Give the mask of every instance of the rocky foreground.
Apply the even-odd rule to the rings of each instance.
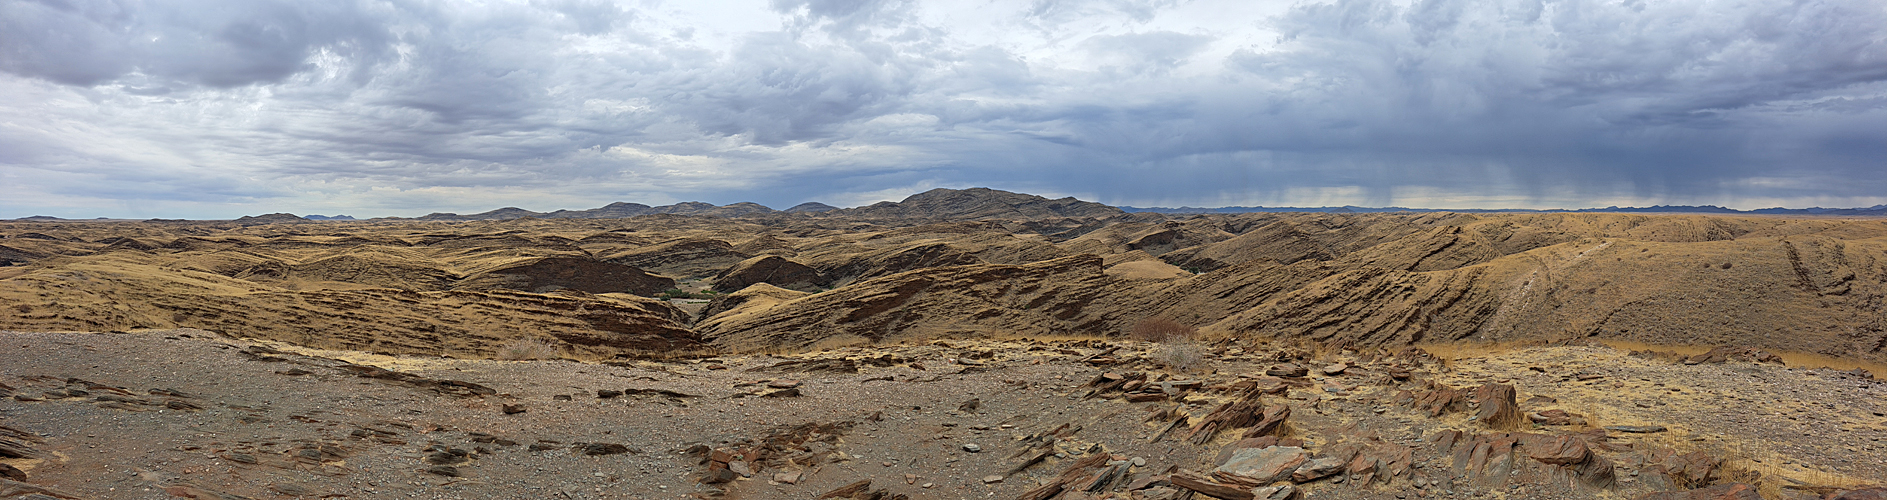
[[[316,350],[181,329],[106,333],[0,333],[0,498],[1222,498],[1882,498],[1887,461],[1887,385],[1862,373],[1783,366],[1759,349],[1722,349],[1692,357],[1579,345],[1487,350],[1452,349],[1445,359],[1420,349],[1315,349],[1280,343],[959,340],[817,351],[793,356],[730,356],[669,362],[490,361]]]

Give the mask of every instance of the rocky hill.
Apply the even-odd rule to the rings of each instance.
[[[1590,338],[1679,345],[1743,345],[1871,360],[1887,359],[1887,220],[1596,214],[1314,214],[1199,215],[1170,221],[1152,213],[1098,218],[998,219],[899,225],[832,214],[815,217],[732,219],[656,215],[619,219],[299,224],[26,222],[0,225],[1,292],[10,306],[0,328],[69,330],[190,327],[298,342],[402,352],[457,349],[476,357],[549,323],[582,330],[584,336],[643,335],[735,352],[947,338],[1069,335],[1112,337],[1153,316],[1183,321],[1215,339],[1300,338],[1345,345],[1386,346],[1459,341],[1555,341]],[[692,316],[643,298],[671,287],[728,294],[761,283],[815,294],[717,309],[730,317]],[[552,318],[559,303],[629,311],[598,323]],[[314,335],[311,319],[377,324],[351,337]],[[466,307],[468,301],[495,305],[458,323],[427,318],[438,311]],[[1021,202],[975,212],[994,213],[1055,201],[1004,197]],[[902,211],[941,206],[931,197],[914,197]],[[602,349],[603,357],[648,353]],[[639,341],[597,345],[653,345]]]
[[[1037,219],[1055,217],[1079,217],[1084,218],[1105,217],[1126,214],[1119,209],[1098,203],[1081,201],[1071,197],[1052,200],[1039,196],[982,188],[959,190],[939,188],[910,196],[900,202],[882,202],[868,206],[824,212],[824,216],[867,219],[919,220]]]
[[[1884,473],[1887,386],[1873,378],[1887,360],[1887,220],[1867,218],[1624,214],[1272,213],[1190,215],[1126,214],[1081,203],[986,190],[940,191],[867,208],[785,213],[740,206],[674,205],[670,210],[743,211],[737,218],[658,213],[625,217],[314,222],[283,214],[232,221],[0,221],[0,346],[25,354],[1,357],[0,498],[502,496],[602,496],[768,498],[1079,498],[1200,498],[1857,498]],[[641,210],[621,203],[595,213]]]

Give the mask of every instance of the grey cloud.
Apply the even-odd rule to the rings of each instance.
[[[846,38],[856,38],[869,35],[862,30],[875,27],[895,26],[909,19],[909,13],[915,4],[909,0],[771,0],[771,7],[776,11],[793,17],[789,25],[801,29],[822,25],[828,31]]]
[[[25,125],[0,131],[0,168],[32,190],[73,195],[215,201],[350,196],[402,210],[485,210],[476,194],[544,200],[536,209],[575,208],[612,201],[754,201],[776,207],[920,187],[976,185],[1096,196],[1116,203],[1231,204],[1341,196],[1391,203],[1410,187],[1554,202],[1626,196],[1685,204],[1744,198],[1876,197],[1887,188],[1879,172],[1887,135],[1887,14],[1866,0],[1768,1],[1713,6],[1713,16],[1696,16],[1694,4],[1576,0],[1344,0],[1301,4],[1265,24],[1282,37],[1227,53],[1225,41],[1253,39],[1245,34],[1147,28],[1174,1],[1041,1],[994,23],[1070,33],[1074,26],[1112,26],[1111,31],[1049,43],[1100,71],[1061,67],[1012,43],[957,38],[964,31],[922,24],[917,3],[892,0],[769,0],[785,30],[738,34],[729,45],[668,35],[692,30],[623,4],[594,0],[551,0],[483,5],[410,2],[167,4],[0,0],[0,91],[0,109]],[[137,171],[94,189],[84,175],[114,176],[128,168]],[[22,209],[0,201],[0,218]]]
[[[1086,48],[1098,58],[1108,63],[1104,68],[1104,72],[1134,75],[1162,74],[1175,68],[1184,63],[1206,45],[1213,41],[1213,37],[1202,35],[1191,35],[1168,31],[1118,35],[1101,35],[1092,37],[1083,42]]]
[[[75,85],[97,85],[137,72],[156,77],[220,88],[279,81],[306,68],[309,56],[320,49],[336,52],[370,65],[386,52],[391,36],[354,2],[281,2],[238,0],[202,0],[191,2],[130,2],[107,0],[44,0],[0,3],[0,66],[2,71]]]
[[[1181,0],[1036,0],[1030,4],[1026,14],[1028,18],[1051,25],[1058,25],[1090,18],[1098,14],[1124,16],[1135,21],[1144,22],[1152,20],[1160,10],[1172,7],[1179,4]]]
[[[633,15],[611,1],[605,0],[534,0],[534,4],[547,7],[564,15],[568,21],[576,25],[578,32],[587,35],[597,35],[607,33],[614,30],[617,23],[633,20]]]

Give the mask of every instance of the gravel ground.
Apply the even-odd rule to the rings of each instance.
[[[1096,450],[1146,464],[1132,469],[1137,477],[1178,469],[1209,472],[1234,432],[1198,447],[1179,439],[1149,440],[1161,424],[1146,422],[1157,411],[1178,407],[1196,421],[1230,397],[1215,387],[1255,377],[1287,351],[1219,349],[1198,373],[1148,372],[1155,378],[1200,380],[1205,387],[1169,402],[1129,403],[1118,397],[1087,398],[1084,385],[1106,370],[1122,373],[1149,367],[1147,344],[1089,342],[964,342],[835,350],[803,355],[594,364],[565,361],[503,361],[387,356],[226,339],[193,329],[122,333],[0,333],[0,380],[16,397],[0,400],[0,424],[38,436],[43,459],[8,459],[35,483],[87,498],[297,498],[809,498],[856,481],[871,480],[873,489],[920,499],[1016,498]],[[1315,450],[1363,432],[1416,449],[1412,474],[1364,488],[1328,480],[1299,486],[1305,498],[1503,497],[1520,498],[1632,497],[1650,491],[1632,481],[1638,464],[1655,449],[1706,450],[1774,478],[1765,491],[1780,496],[1807,494],[1780,484],[1851,484],[1887,475],[1883,407],[1887,384],[1841,372],[1742,363],[1684,366],[1597,347],[1520,349],[1419,367],[1410,381],[1391,381],[1380,365],[1351,352],[1321,354],[1309,364],[1344,361],[1354,368],[1336,377],[1314,373],[1274,400],[1295,408],[1285,433]],[[1612,490],[1592,491],[1547,484],[1472,486],[1423,442],[1441,429],[1477,430],[1464,413],[1433,418],[1392,401],[1404,390],[1419,390],[1424,378],[1459,387],[1491,382],[1515,384],[1527,402],[1526,412],[1558,407],[1587,416],[1593,425],[1665,425],[1669,432],[1614,436],[1630,450],[1608,452],[1624,479]],[[815,434],[793,441],[805,461],[765,468],[726,484],[702,484],[709,467],[688,449],[698,444],[735,451],[796,428]],[[1025,437],[1076,426],[1044,462],[1009,476]],[[1083,361],[1118,346],[1121,365],[1097,367]],[[794,482],[775,481],[780,472],[800,473]],[[631,393],[602,398],[598,390]]]

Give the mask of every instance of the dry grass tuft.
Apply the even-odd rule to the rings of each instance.
[[[1197,335],[1197,328],[1163,317],[1152,317],[1140,321],[1133,326],[1129,335],[1132,340],[1151,342],[1165,342],[1171,339],[1180,339],[1191,340]]]
[[[1198,371],[1204,366],[1209,350],[1204,343],[1189,339],[1170,339],[1158,347],[1154,353],[1157,360],[1176,372],[1187,373]]]
[[[1152,317],[1136,323],[1129,333],[1131,339],[1141,341],[1160,343],[1153,353],[1155,359],[1174,371],[1185,373],[1196,371],[1203,366],[1209,353],[1208,347],[1195,338],[1198,333],[1197,328],[1163,317]]]
[[[538,339],[520,339],[499,348],[496,354],[496,359],[520,361],[530,360],[553,359],[559,356],[560,350],[558,346],[552,343]]]

